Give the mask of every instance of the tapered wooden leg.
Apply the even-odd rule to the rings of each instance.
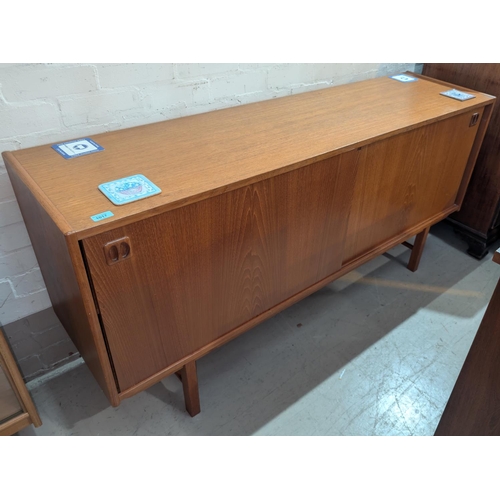
[[[193,361],[186,364],[180,371],[176,373],[182,381],[186,409],[192,418],[200,412],[200,404],[197,375],[196,362]]]
[[[409,262],[407,268],[413,272],[415,272],[418,268],[425,244],[430,228],[431,227],[427,227],[427,228],[417,235],[414,243]]]

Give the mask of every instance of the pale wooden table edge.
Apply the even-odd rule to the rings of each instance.
[[[31,424],[37,427],[41,426],[42,422],[31,397],[27,389],[21,374],[4,336],[3,330],[0,326],[0,357],[5,368],[5,373],[18,399],[24,413],[6,422],[0,426],[0,434],[8,429],[13,433]]]
[[[14,417],[0,425],[0,436],[10,436],[34,423],[31,418],[29,414],[25,412],[18,415]]]

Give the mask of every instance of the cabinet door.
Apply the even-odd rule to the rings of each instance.
[[[189,205],[84,240],[83,245],[120,391],[127,389],[187,356],[267,310],[340,269],[348,215],[359,151],[348,153]]]
[[[424,221],[443,212],[455,204],[458,191],[462,181],[469,156],[481,119],[482,109],[469,112],[386,139],[364,147],[359,162],[345,247],[344,264],[362,255],[388,240]],[[474,113],[480,113],[476,124],[471,126],[471,118]]]

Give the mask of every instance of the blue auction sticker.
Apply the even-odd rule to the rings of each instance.
[[[106,211],[92,216],[90,217],[94,222],[98,222],[104,219],[114,216],[114,214],[110,211]]]
[[[94,153],[105,150],[104,148],[89,138],[83,138],[53,145],[52,146],[53,149],[66,159],[70,159],[76,157]]]

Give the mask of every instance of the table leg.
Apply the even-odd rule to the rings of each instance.
[[[188,363],[178,372],[176,374],[182,382],[185,402],[186,409],[192,418],[200,412],[200,404],[197,375],[196,360]]]
[[[415,272],[418,268],[425,244],[430,228],[429,226],[417,235],[414,243],[409,262],[407,268],[413,272]]]

